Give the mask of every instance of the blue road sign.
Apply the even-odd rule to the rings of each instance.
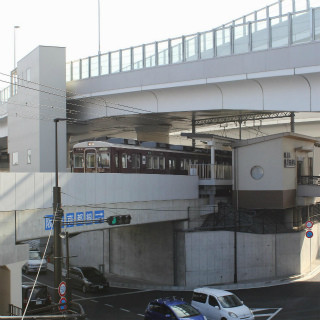
[[[104,216],[104,210],[99,210],[95,211],[95,220],[100,220],[102,221],[97,221],[94,223],[103,223],[104,221],[103,222]]]
[[[308,238],[312,238],[313,236],[313,232],[310,230],[309,229],[306,233],[306,237]]]

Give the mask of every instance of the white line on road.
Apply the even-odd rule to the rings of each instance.
[[[94,300],[90,300],[91,302],[98,303],[100,301]]]
[[[118,296],[134,294],[139,293],[141,293],[153,291],[155,290],[149,290],[149,289],[147,290],[136,291],[130,292],[120,293],[116,294],[104,295],[92,297],[87,297],[89,298],[78,296],[82,298],[80,299],[73,299],[73,301],[81,301],[94,299],[98,299],[110,297],[114,297]]]
[[[144,317],[144,315],[142,314],[136,314],[139,316]]]
[[[266,319],[269,320],[276,316],[282,309],[283,308],[278,308],[278,309],[273,315]]]
[[[121,310],[127,312],[131,312],[129,310],[121,308],[118,308]]]
[[[113,305],[107,304],[103,304],[106,306],[113,308]]]

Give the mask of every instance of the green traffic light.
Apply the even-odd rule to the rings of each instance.
[[[117,223],[117,218],[114,216],[111,223],[113,225]]]

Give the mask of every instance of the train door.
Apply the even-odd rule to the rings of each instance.
[[[120,155],[118,151],[116,149],[113,154],[113,170],[112,172],[118,173],[120,172],[119,167],[119,163]]]
[[[94,149],[88,149],[86,150],[85,151],[85,172],[91,173],[93,172],[97,172],[96,159],[96,150]]]
[[[132,154],[132,170],[137,173],[140,173],[141,171],[141,154],[139,153],[136,153]]]

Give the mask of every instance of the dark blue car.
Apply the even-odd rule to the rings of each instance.
[[[181,299],[173,298],[160,298],[162,299],[157,299],[149,303],[145,312],[145,320],[178,320],[182,319],[186,320],[190,319],[195,320],[206,320],[206,318],[196,309],[186,302]]]

